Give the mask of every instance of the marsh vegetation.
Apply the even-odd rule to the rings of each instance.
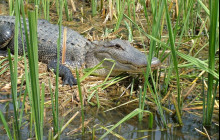
[[[219,22],[219,1],[215,0],[92,0],[28,0],[9,0],[0,2],[0,15],[7,15],[16,16],[16,22],[14,36],[14,46],[16,51],[18,47],[18,35],[20,31],[20,24],[22,19],[29,18],[30,33],[25,30],[28,50],[24,56],[18,56],[17,51],[12,56],[9,49],[7,57],[0,57],[0,108],[1,128],[0,137],[10,139],[25,139],[29,138],[46,139],[152,139],[219,139]],[[142,74],[125,74],[114,77],[98,77],[90,74],[99,67],[91,69],[73,69],[72,73],[76,74],[78,86],[63,86],[60,78],[47,70],[46,65],[37,61],[37,38],[36,27],[37,19],[45,19],[54,24],[58,24],[60,28],[57,38],[58,45],[61,41],[61,26],[67,26],[75,30],[91,41],[98,40],[108,40],[119,38],[130,41],[133,46],[147,54],[148,66]],[[152,71],[149,66],[153,57],[159,58],[162,64],[159,69]],[[26,20],[22,20],[26,29]],[[58,50],[63,46],[57,45]],[[59,61],[60,56],[56,56]]]

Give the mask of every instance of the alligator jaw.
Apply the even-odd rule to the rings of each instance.
[[[146,61],[143,65],[138,65],[130,63],[129,64],[121,63],[118,61],[114,61],[116,62],[116,66],[119,65],[121,66],[121,69],[115,69],[112,71],[118,71],[119,74],[119,72],[123,73],[121,72],[126,72],[134,74],[135,73],[139,73],[139,74],[144,72],[145,70],[146,72],[147,64],[147,58]],[[160,60],[158,58],[154,57],[153,59],[152,57],[151,66],[151,70],[155,70],[159,68],[161,64]]]

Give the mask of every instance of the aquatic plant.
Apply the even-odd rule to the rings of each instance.
[[[113,0],[105,1],[101,0],[100,4],[95,0],[91,0],[91,15],[95,18],[100,15],[106,15],[105,21],[112,24],[109,34],[113,33],[118,37],[122,37],[119,33],[122,28],[126,27],[124,31],[129,35],[126,37],[122,36],[132,42],[136,37],[140,38],[143,52],[149,51],[147,59],[149,61],[147,69],[143,73],[144,81],[138,90],[134,91],[134,77],[128,88],[130,91],[130,97],[135,96],[133,92],[138,93],[137,99],[131,100],[107,110],[113,110],[134,101],[139,101],[139,107],[130,113],[110,128],[104,127],[99,128],[107,131],[100,139],[104,138],[116,128],[138,114],[139,121],[143,121],[143,113],[146,112],[150,114],[150,128],[152,128],[152,122],[153,114],[145,109],[149,106],[145,102],[151,102],[157,107],[157,111],[160,115],[163,127],[167,127],[167,123],[164,116],[165,113],[175,115],[178,119],[179,126],[184,125],[182,120],[184,108],[192,103],[186,103],[187,98],[195,87],[199,84],[203,84],[203,94],[199,93],[192,101],[198,100],[203,101],[203,125],[212,125],[212,120],[217,91],[219,86],[219,67],[215,62],[220,60],[216,54],[219,49],[219,40],[217,39],[219,36],[219,2],[216,0],[175,0],[175,2],[167,0],[148,1],[144,0]],[[9,0],[9,15],[16,15],[15,34],[15,43],[14,41],[15,50],[14,57],[8,52],[8,59],[4,59],[0,61],[0,65],[7,60],[9,61],[12,88],[11,89],[14,113],[13,124],[13,136],[1,110],[0,117],[3,123],[9,139],[20,139],[22,134],[20,134],[24,112],[25,98],[29,97],[29,102],[31,106],[29,111],[30,119],[30,137],[34,137],[34,133],[37,139],[43,139],[44,131],[43,133],[44,123],[43,113],[45,102],[45,84],[40,85],[39,82],[37,54],[37,43],[36,24],[38,17],[43,17],[50,21],[50,9],[54,8],[58,16],[59,32],[58,43],[58,50],[60,51],[61,33],[61,27],[63,19],[63,10],[68,21],[72,20],[72,11],[69,9],[67,0],[56,0],[53,8],[52,1],[48,0],[34,0],[34,12],[30,11],[26,12],[23,0]],[[81,77],[78,68],[76,71],[81,110],[82,126],[81,130],[83,135],[87,132],[92,134],[95,139],[96,125],[91,132],[86,130],[85,119],[84,104],[85,100],[91,105],[97,106],[100,110],[103,106],[98,93],[128,77],[118,76],[120,77],[109,78],[110,73],[102,82],[88,89],[88,97],[85,99],[82,93],[82,82],[98,69],[104,61],[109,61],[115,64],[113,60],[106,59],[92,69],[86,69]],[[79,112],[78,112],[62,126],[61,117],[59,111],[59,87],[58,76],[56,76],[56,83],[55,94],[52,90],[51,81],[49,82],[49,86],[51,97],[51,102],[53,118],[53,130],[51,129],[48,136],[49,139],[59,139],[61,134]],[[21,22],[20,11],[23,18],[25,36],[28,50],[28,63],[26,57],[26,52],[22,58],[18,58],[18,39],[19,29]],[[17,80],[18,80],[17,67],[20,60],[24,60],[25,69],[25,73],[22,77],[22,81],[21,88],[25,80],[25,90],[24,95],[18,94]],[[162,63],[169,63],[160,69],[153,71],[150,68],[150,63],[153,56],[159,57]],[[184,89],[182,81],[186,79],[193,82],[190,83],[190,90],[185,94],[183,93]],[[209,51],[208,58],[205,57],[201,59],[200,56],[208,46]],[[182,46],[185,46],[190,41],[190,49],[186,53],[181,50]],[[30,22],[29,26],[30,34],[28,34],[25,16],[27,14]],[[171,110],[165,102],[168,98],[171,102],[172,106],[176,110]],[[9,63],[5,63],[1,68],[0,75],[7,71],[5,67]],[[81,22],[87,16],[82,11]],[[163,92],[161,89],[161,81],[165,82]],[[147,39],[149,39],[150,47],[147,49]],[[57,62],[61,59],[58,51]],[[193,74],[188,74],[187,70],[193,72]],[[20,99],[22,95],[24,99],[22,103]],[[36,128],[33,135],[32,128]],[[141,21],[139,15],[144,17]],[[57,68],[57,73],[59,70],[59,62]],[[110,13],[104,14],[104,10]],[[135,34],[136,30],[140,35]],[[208,81],[208,87],[205,86]],[[161,74],[165,75],[161,78]],[[173,84],[171,89],[170,84]],[[19,108],[20,104],[23,107]],[[79,10],[83,10],[83,7]]]

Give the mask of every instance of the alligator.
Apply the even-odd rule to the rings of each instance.
[[[70,69],[84,66],[87,68],[91,68],[95,66],[101,62],[105,58],[114,60],[115,65],[111,73],[111,77],[123,73],[141,73],[147,66],[147,56],[132,46],[129,42],[125,40],[117,39],[109,41],[90,41],[85,38],[74,30],[67,28],[66,45],[66,58],[65,65],[60,63],[59,70],[59,76],[62,77],[63,84],[72,86],[78,84],[72,73]],[[45,20],[38,20],[37,28],[38,40],[38,58],[40,62],[46,63],[49,69],[53,69],[56,74],[57,58],[57,39],[59,35],[59,25],[52,24]],[[15,17],[11,16],[0,16],[0,50],[5,50],[10,49],[13,54],[14,52],[14,39]],[[109,61],[105,61],[102,64],[103,69],[96,70],[96,74],[102,76],[106,76],[109,72],[112,67],[113,63]],[[151,69],[157,69],[160,65],[160,60],[154,56],[151,63]],[[18,54],[23,56],[22,38],[19,32],[18,43]],[[22,25],[23,35],[25,35],[24,30],[23,23],[22,19]],[[24,36],[23,41],[26,49],[26,41]],[[28,31],[29,31],[28,20],[26,18]],[[62,25],[62,34],[65,27]],[[61,48],[60,52],[62,52],[62,41],[61,44]],[[60,54],[62,58],[62,53],[60,53]]]

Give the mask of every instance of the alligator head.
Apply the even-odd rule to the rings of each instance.
[[[115,61],[115,65],[113,70],[110,76],[114,76],[124,72],[133,73],[142,73],[145,69],[146,71],[147,63],[147,56],[143,53],[136,49],[127,41],[116,39],[117,40],[107,41],[102,41],[100,42],[96,41],[92,43],[94,43],[96,47],[95,47],[89,51],[88,52],[86,56],[86,67],[89,68],[93,67],[100,63],[105,58],[114,60]],[[103,61],[105,62],[101,65],[106,69],[100,69],[96,71],[96,74],[101,75],[107,75],[112,67],[113,63],[109,61]],[[154,69],[158,68],[161,64],[159,59],[155,57],[152,60],[151,64],[151,68]]]

